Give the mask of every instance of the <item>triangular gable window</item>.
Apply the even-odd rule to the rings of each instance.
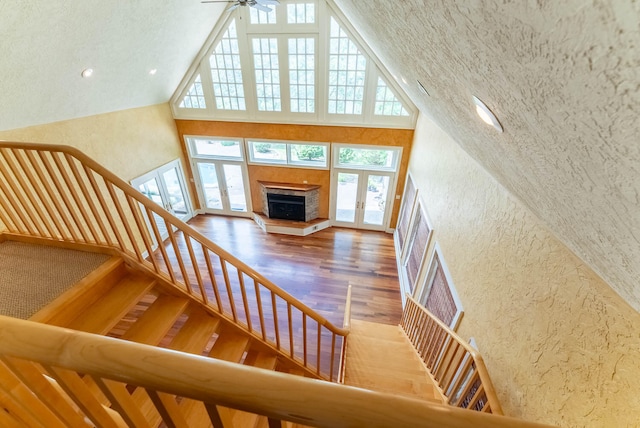
[[[386,83],[379,75],[376,93],[376,98],[374,112],[375,115],[393,116],[409,116],[409,114],[399,99],[391,88]]]
[[[239,7],[227,14],[194,65],[190,80],[185,79],[174,95],[171,105],[176,118],[315,124],[333,124],[363,126],[414,128],[417,111],[359,37],[337,11],[326,0],[290,0],[266,13],[251,7]]]
[[[198,74],[193,83],[184,97],[179,106],[181,108],[187,108],[206,109],[206,104],[201,81],[200,74]]]

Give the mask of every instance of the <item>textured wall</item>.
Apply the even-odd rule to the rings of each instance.
[[[595,270],[636,309],[640,310],[640,122],[640,2],[632,0],[501,1],[403,0],[335,0],[423,113],[429,115],[493,176],[533,212],[569,247]],[[497,114],[506,132],[499,134],[479,120],[475,113],[471,95],[477,95]],[[416,80],[421,80],[431,96],[419,92]]]
[[[122,111],[43,125],[0,132],[0,139],[14,141],[50,144],[62,144],[76,147],[127,181],[182,156],[182,154],[174,121],[168,103],[152,106]]]
[[[403,152],[397,177],[405,177],[414,130],[352,127],[297,125],[181,120],[175,120],[182,142],[185,135],[216,136],[274,139],[315,142],[332,142],[403,147]],[[254,211],[261,211],[262,204],[257,181],[267,181],[301,183],[305,180],[310,184],[318,184],[322,186],[320,193],[320,217],[327,218],[329,211],[329,199],[330,171],[295,168],[278,168],[253,165],[249,167],[250,183]],[[394,207],[390,223],[391,228],[395,227],[400,201],[394,199]],[[402,195],[404,183],[399,179],[396,194]],[[197,194],[194,187],[191,194]]]
[[[588,267],[550,233],[532,213],[509,194],[439,128],[423,116],[419,120],[409,167],[434,227],[433,242],[438,241],[465,310],[459,333],[464,338],[475,337],[507,415],[569,427],[612,427],[637,426],[640,416],[640,316]]]

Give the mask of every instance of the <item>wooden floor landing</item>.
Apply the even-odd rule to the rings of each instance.
[[[352,284],[352,318],[394,325],[399,324],[402,311],[393,239],[392,234],[332,227],[305,237],[264,233],[251,219],[205,215],[198,215],[187,223],[288,292],[324,316],[336,325],[342,325],[347,287]]]

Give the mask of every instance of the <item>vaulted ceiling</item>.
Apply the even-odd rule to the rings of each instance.
[[[505,187],[541,219],[570,248],[601,275],[629,303],[640,311],[640,3],[632,0],[568,0],[560,2],[487,0],[474,2],[440,0],[334,0],[422,113],[432,118]],[[201,4],[199,0],[82,1],[0,2],[0,59],[0,130],[16,128],[160,103],[168,101],[223,11],[224,4]],[[473,106],[472,95],[480,97],[499,117],[505,132],[499,133],[479,122]],[[87,66],[96,70],[90,82],[79,75]],[[419,90],[417,79],[425,86],[429,96]]]

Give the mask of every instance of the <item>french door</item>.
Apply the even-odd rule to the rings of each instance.
[[[208,160],[194,159],[193,161],[197,187],[200,199],[204,204],[203,210],[208,213],[215,214],[250,217],[251,213],[246,165],[242,162],[238,162],[218,160]]]
[[[132,186],[172,214],[185,222],[192,217],[192,211],[189,202],[184,179],[184,175],[179,160],[175,160],[161,167],[131,181]],[[168,235],[165,223],[160,217],[154,214],[157,226],[163,239],[167,239]],[[154,243],[154,247],[157,245],[154,233],[150,230]]]
[[[358,170],[334,169],[332,176],[332,219],[334,225],[339,226],[375,230],[386,230],[392,205],[391,190],[395,183],[395,173],[389,172]]]

